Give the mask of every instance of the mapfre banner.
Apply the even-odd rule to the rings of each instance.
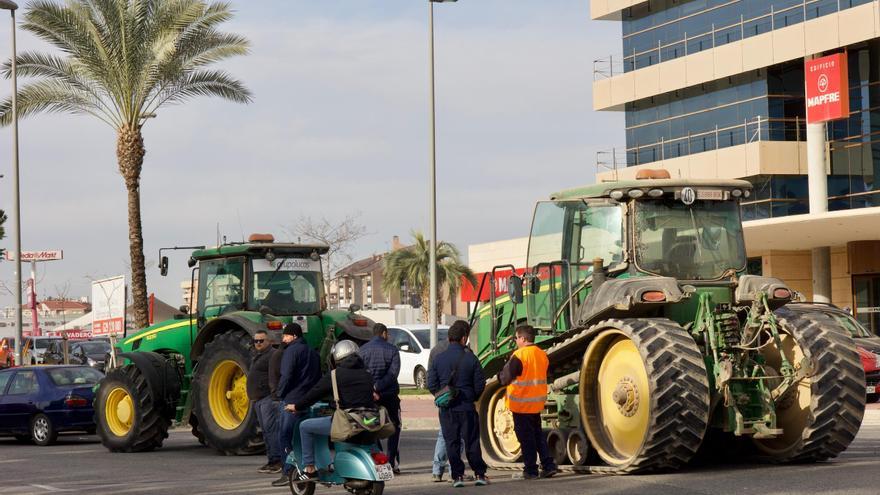
[[[848,68],[846,52],[805,61],[805,74],[807,123],[819,123],[849,117],[849,99]]]

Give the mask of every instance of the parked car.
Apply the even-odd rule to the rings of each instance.
[[[101,371],[104,371],[106,356],[110,353],[111,349],[109,342],[102,340],[86,340],[82,341],[68,341],[68,364],[78,364],[90,366]],[[64,364],[64,340],[50,343],[43,356],[43,364]]]
[[[0,434],[12,435],[21,441],[31,441],[41,446],[53,444],[60,432],[77,431],[91,434],[95,432],[94,412],[92,404],[94,398],[93,387],[104,375],[100,372],[88,366],[27,366],[0,371]]]
[[[866,402],[872,403],[880,400],[880,337],[872,333],[866,328],[849,312],[834,305],[818,303],[791,303],[778,310],[783,316],[785,311],[803,311],[807,309],[813,311],[818,310],[830,316],[850,331],[856,345],[866,376]]]
[[[430,348],[429,341],[430,326],[425,324],[417,325],[400,325],[389,328],[389,341],[398,348],[400,352],[401,368],[397,379],[401,385],[413,385],[421,389],[427,389],[427,373]],[[448,326],[440,325],[438,329],[438,342],[447,340]]]
[[[43,364],[43,356],[48,347],[51,342],[63,340],[59,337],[55,337],[41,336],[39,337],[30,337],[25,340],[25,346],[27,347],[30,358],[30,364]]]

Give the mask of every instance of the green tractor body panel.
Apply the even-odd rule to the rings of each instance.
[[[294,321],[300,325],[306,343],[321,354],[322,366],[327,366],[332,345],[343,338],[363,343],[371,338],[373,322],[351,310],[329,310],[326,306],[320,256],[327,252],[327,246],[256,242],[194,250],[190,258],[190,266],[198,265],[193,272],[193,281],[199,292],[190,298],[198,303],[191,313],[152,325],[116,341],[115,352],[123,355],[118,364],[121,375],[108,382],[121,389],[132,376],[136,379],[139,366],[153,369],[139,369],[144,376],[151,375],[151,401],[156,410],[176,412],[165,420],[192,424],[194,433],[201,441],[225,453],[250,454],[262,448],[256,425],[256,416],[245,393],[246,377],[252,351],[251,338],[257,331],[265,331],[276,344],[281,342],[283,326]],[[140,451],[161,445],[163,432],[137,432],[138,423],[131,424],[132,434],[121,435],[129,418],[125,412],[99,408],[99,431],[106,446],[114,451]],[[129,384],[132,403],[141,400],[136,395],[144,392]],[[145,353],[149,360],[127,358],[128,353]],[[163,380],[174,382],[172,387],[154,386]],[[118,393],[107,404],[119,404]],[[174,397],[166,394],[166,388],[175,392]]]
[[[782,319],[775,312],[796,297],[794,292],[777,278],[748,275],[739,202],[752,193],[747,181],[674,179],[667,178],[609,182],[557,192],[536,206],[530,234],[526,267],[522,276],[511,275],[508,294],[495,293],[495,271],[508,270],[509,266],[493,268],[487,302],[477,308],[469,342],[490,381],[480,403],[484,447],[495,461],[510,462],[518,458],[516,442],[503,398],[505,391],[494,378],[515,350],[515,328],[526,323],[537,330],[535,344],[546,350],[550,359],[549,394],[542,418],[553,439],[573,439],[568,446],[586,443],[599,454],[604,472],[628,473],[678,467],[695,455],[709,427],[736,437],[751,437],[759,450],[780,461],[818,460],[838,455],[858,429],[865,406],[858,407],[860,365],[848,332],[818,315],[812,330],[806,320]],[[853,402],[850,417],[858,419],[841,426],[840,442],[811,437],[818,412],[817,397]],[[810,389],[808,378],[842,370],[846,391],[814,378]],[[817,354],[830,353],[843,364],[817,370]],[[569,452],[569,462],[584,463],[583,457]],[[812,342],[809,335],[823,335],[823,343]],[[662,451],[683,453],[665,459]]]

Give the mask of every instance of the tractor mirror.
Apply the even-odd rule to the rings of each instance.
[[[185,314],[189,314],[189,306],[187,305],[182,305],[178,308],[181,313]]]
[[[540,287],[541,283],[540,279],[536,276],[530,276],[528,280],[529,286],[529,292],[532,294],[538,294],[540,291]]]
[[[169,263],[168,258],[167,256],[162,256],[160,260],[159,269],[160,267],[160,272],[161,276],[166,276],[168,272],[168,267]]]
[[[194,267],[195,266],[197,262],[195,258],[190,257],[187,263],[190,268]]]
[[[516,304],[521,304],[523,301],[523,279],[518,276],[514,275],[508,278],[508,293],[512,302]]]

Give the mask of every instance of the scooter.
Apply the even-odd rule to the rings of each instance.
[[[302,456],[301,439],[297,425],[290,452],[286,461],[294,467],[289,484],[291,493],[295,495],[314,495],[317,483],[329,487],[342,485],[346,490],[355,495],[382,495],[385,483],[393,479],[393,469],[386,454],[376,449],[375,442],[363,444],[344,442],[333,442],[335,458],[331,455],[329,437],[321,436],[315,438],[315,466],[318,471],[318,480],[303,482],[297,480],[299,474],[304,468],[301,462]],[[325,415],[329,411],[327,403],[318,403],[310,408],[309,417],[317,417]]]

